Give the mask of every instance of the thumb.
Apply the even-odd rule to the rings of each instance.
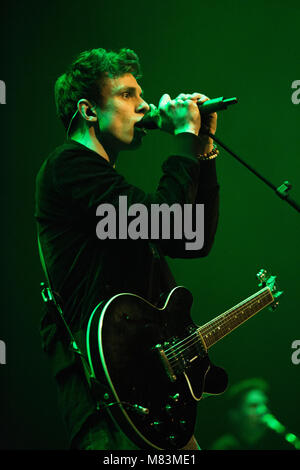
[[[159,102],[159,108],[165,106],[170,100],[171,102],[171,99],[169,95],[168,94],[164,94],[161,98]]]

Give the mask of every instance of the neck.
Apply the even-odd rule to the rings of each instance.
[[[211,346],[221,339],[237,327],[268,305],[274,302],[274,299],[269,287],[265,287],[237,305],[200,327],[198,330],[207,348]]]
[[[89,128],[84,130],[79,130],[74,132],[71,137],[73,140],[83,145],[99,154],[103,158],[114,165],[117,158],[118,152],[114,151],[111,145],[109,145],[109,139],[101,138],[102,144],[95,132],[94,127]],[[108,155],[106,149],[110,149]],[[107,141],[105,144],[105,139]]]
[[[252,426],[242,425],[236,429],[236,434],[242,442],[249,446],[253,445],[262,438],[265,433],[266,433],[266,429],[261,425],[257,424]]]

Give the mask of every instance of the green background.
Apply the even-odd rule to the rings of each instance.
[[[34,184],[37,171],[49,152],[64,140],[63,128],[55,115],[53,92],[54,81],[76,55],[83,50],[100,47],[110,49],[133,48],[140,56],[144,77],[141,82],[146,101],[156,103],[164,92],[174,97],[181,92],[201,92],[212,98],[219,96],[239,97],[239,104],[219,114],[217,136],[276,186],[288,179],[293,185],[291,196],[300,203],[299,159],[300,155],[299,116],[300,106],[292,103],[292,82],[300,78],[299,45],[299,2],[291,0],[180,1],[125,1],[8,3],[1,21],[1,60],[0,79],[6,82],[7,104],[0,107],[1,131],[2,263],[0,339],[7,345],[7,365],[0,365],[0,448],[5,449],[64,449],[67,444],[48,364],[40,348],[39,325],[41,310],[39,283],[43,278],[37,250],[34,219]],[[213,250],[207,258],[196,260],[170,260],[177,283],[190,289],[194,295],[193,320],[200,325],[231,307],[259,289],[255,276],[261,267],[277,275],[279,287],[285,292],[275,313],[264,310],[211,349],[210,356],[215,363],[226,368],[231,383],[253,376],[264,377],[271,386],[271,409],[292,432],[300,434],[299,411],[300,367],[291,363],[292,341],[300,340],[299,249],[299,214],[225,152],[221,151],[217,162],[221,193],[220,221]],[[138,151],[121,155],[117,167],[130,181],[152,191],[158,182],[161,164],[168,155],[169,136],[156,131],[149,134]],[[225,397],[200,402],[195,434],[204,449],[221,432],[226,408]]]

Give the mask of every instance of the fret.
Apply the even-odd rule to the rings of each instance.
[[[246,321],[265,307],[274,301],[273,295],[268,287],[265,287],[258,292],[247,299],[199,328],[198,330],[207,348],[208,348]]]

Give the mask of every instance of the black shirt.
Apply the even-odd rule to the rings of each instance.
[[[110,163],[95,152],[74,141],[70,140],[54,150],[42,165],[36,179],[36,206],[35,215],[43,253],[53,289],[59,293],[65,318],[73,333],[84,331],[92,311],[100,301],[120,292],[129,292],[137,294],[154,303],[158,302],[160,294],[170,289],[170,277],[164,255],[180,258],[195,258],[207,255],[213,243],[218,217],[218,186],[215,167],[215,160],[199,162],[195,156],[197,152],[198,138],[189,132],[174,137],[170,156],[162,165],[163,174],[155,192],[148,194],[127,182]],[[100,218],[95,215],[99,204],[110,203],[118,210],[119,195],[127,196],[127,207],[138,202],[150,209],[151,204],[173,204],[204,203],[204,245],[201,250],[185,250],[185,240],[161,240],[152,244],[147,240],[98,240],[95,227]],[[94,411],[94,405],[88,391],[82,374],[68,350],[58,340],[56,327],[47,314],[43,317],[41,330],[44,350],[49,354],[53,365],[53,372],[58,384],[60,401],[70,438],[74,437],[87,417]]]

